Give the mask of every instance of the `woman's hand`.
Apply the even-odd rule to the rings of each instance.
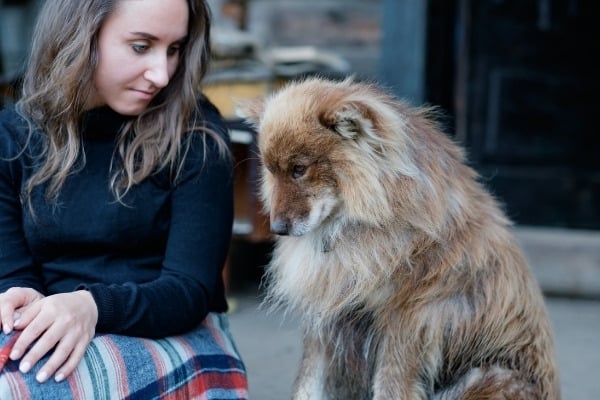
[[[9,289],[0,295],[0,322],[5,335],[11,332],[14,326],[14,321],[20,318],[21,312],[28,306],[36,301],[45,298],[42,294],[32,288],[14,287]]]
[[[36,378],[39,382],[43,382],[56,372],[55,380],[60,381],[67,377],[77,366],[83,357],[87,347],[94,336],[98,315],[98,311],[92,296],[88,291],[80,291],[51,295],[33,303],[23,310],[19,319],[14,325],[14,329],[23,329],[13,348],[10,358],[14,360],[21,358],[19,369],[24,373],[28,372],[45,354],[54,349],[49,359],[37,373]],[[24,354],[30,344],[34,345]]]

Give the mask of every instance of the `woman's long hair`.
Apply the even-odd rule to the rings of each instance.
[[[47,0],[40,11],[34,32],[29,63],[24,75],[21,95],[16,108],[30,122],[30,133],[37,129],[44,137],[40,164],[25,186],[23,194],[28,201],[35,186],[48,182],[46,194],[50,199],[56,198],[67,176],[72,172],[83,155],[79,128],[86,101],[93,92],[93,74],[98,62],[98,34],[103,23],[121,0]],[[121,160],[112,172],[111,188],[117,199],[121,201],[130,188],[150,175],[168,167],[174,180],[178,176],[185,151],[184,133],[200,129],[217,139],[222,153],[226,153],[224,142],[211,131],[198,125],[197,98],[201,81],[206,72],[210,55],[210,11],[204,0],[188,0],[189,12],[188,38],[182,50],[177,68],[169,83],[152,101],[147,109],[124,126],[120,135],[116,152]]]

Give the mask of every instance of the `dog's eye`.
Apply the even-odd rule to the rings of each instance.
[[[303,165],[294,165],[292,169],[292,176],[294,179],[298,179],[302,177],[306,172],[307,168],[307,166]]]

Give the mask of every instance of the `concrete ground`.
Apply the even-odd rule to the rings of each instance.
[[[543,288],[547,286],[551,294],[545,297],[555,332],[563,400],[593,400],[599,398],[600,388],[600,292],[595,291],[600,278],[600,234],[550,230],[522,229],[517,233],[523,245]],[[231,293],[236,308],[230,315],[231,329],[248,371],[251,400],[284,400],[290,398],[291,389],[301,356],[301,336],[297,319],[293,316],[284,316],[281,312],[269,313],[261,307],[261,293],[256,282]],[[543,260],[546,265],[541,265],[535,260]],[[562,288],[559,284],[560,280],[566,282]],[[548,260],[548,254],[553,254],[552,260]],[[547,277],[548,269],[553,272]]]

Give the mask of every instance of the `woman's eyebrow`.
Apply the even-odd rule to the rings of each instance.
[[[140,36],[147,39],[152,40],[158,40],[158,37],[155,36],[149,33],[144,32],[134,31],[135,32],[130,32],[130,34],[136,36]]]
[[[138,31],[130,32],[130,34],[134,36],[138,36],[152,41],[158,41],[159,39],[158,37],[152,34],[145,32]],[[187,40],[187,36],[182,36],[182,37],[174,41],[174,43],[182,43],[186,41]]]

